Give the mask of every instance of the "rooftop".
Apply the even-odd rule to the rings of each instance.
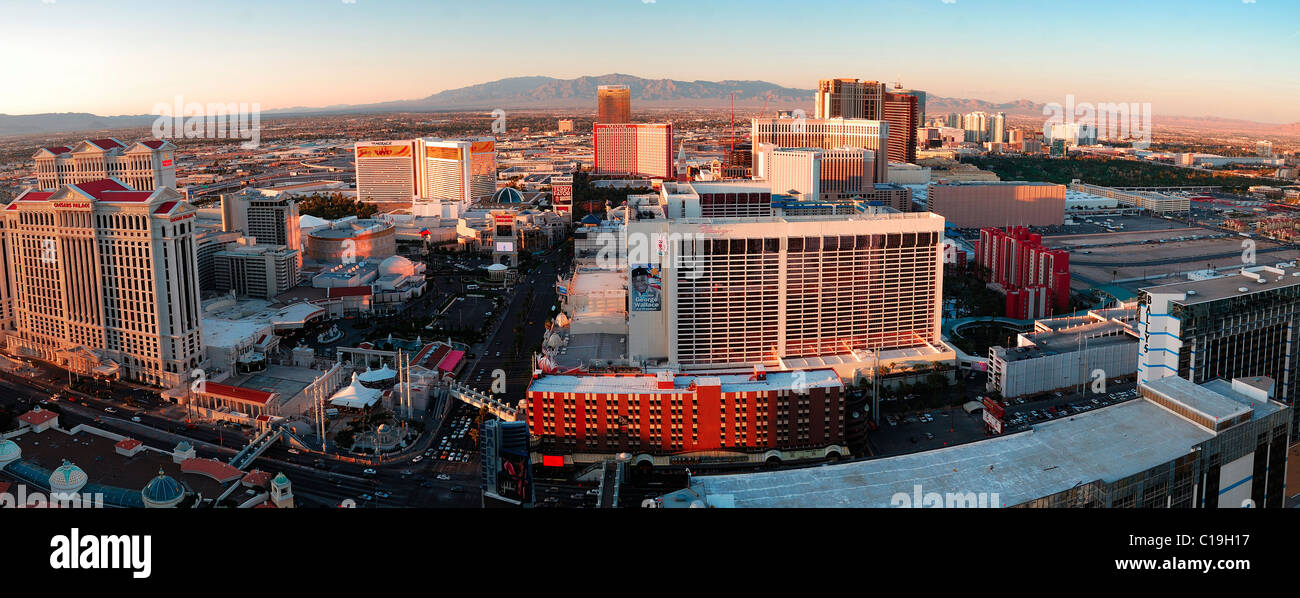
[[[529,387],[529,392],[618,393],[641,393],[656,394],[679,393],[687,391],[692,383],[702,385],[719,384],[722,392],[747,392],[788,389],[800,383],[809,388],[837,388],[843,385],[835,371],[826,370],[767,372],[765,380],[756,380],[752,374],[727,374],[707,376],[679,375],[674,378],[672,390],[659,389],[657,377],[651,374],[623,375],[556,375],[539,377]]]
[[[1276,290],[1300,285],[1300,269],[1292,268],[1281,269],[1266,266],[1245,269],[1235,275],[1203,280],[1182,282],[1158,286],[1141,288],[1143,292],[1161,294],[1181,294],[1185,297],[1175,301],[1184,305],[1191,305],[1220,300],[1226,298]]]
[[[708,495],[731,495],[737,507],[889,507],[895,493],[911,495],[919,484],[924,492],[997,493],[1001,506],[1013,506],[1098,480],[1113,482],[1188,454],[1196,444],[1212,438],[1214,434],[1175,415],[1148,400],[1136,400],[1033,426],[1029,431],[932,451],[833,465],[759,473],[693,477],[691,487]]]

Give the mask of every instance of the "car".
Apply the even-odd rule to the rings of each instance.
[[[558,503],[559,499],[557,497],[551,496],[546,498],[543,502],[549,504],[551,504]]]
[[[933,433],[927,432],[926,431],[925,435],[927,438],[928,439],[934,439],[934,437]]]
[[[295,448],[291,448],[287,450],[288,453],[294,455],[300,455],[301,451]]]
[[[423,456],[428,456],[435,451],[432,448],[427,450],[423,453],[425,455]]]
[[[464,487],[460,485],[459,485],[452,487],[451,492],[456,493],[463,493],[464,491]]]
[[[434,485],[431,481],[425,480],[418,485],[422,488],[432,488]]]
[[[364,501],[370,501],[375,500],[373,499],[375,498],[368,494],[362,494],[359,498]]]
[[[372,468],[365,468],[362,473],[365,475],[372,476],[377,474],[376,470]]]
[[[418,455],[412,459],[412,463],[416,463],[420,462],[424,459],[424,455]]]
[[[142,420],[139,416],[135,416],[131,418],[131,421],[138,423],[142,422]]]
[[[436,477],[439,480],[444,481],[448,481],[452,478],[447,474],[443,473],[439,473]]]
[[[597,488],[594,488],[587,490],[586,494],[590,496],[595,496],[599,494],[599,489]]]
[[[106,407],[105,409],[104,407],[104,412],[111,414],[113,414],[117,412],[116,408],[110,407]]]
[[[381,491],[376,491],[374,495],[380,498],[388,498],[391,496],[389,493]]]
[[[193,423],[187,423],[185,427],[186,429],[190,430],[194,430],[198,429],[198,425]]]
[[[469,458],[469,456],[467,455],[462,455],[461,459],[459,459],[463,462],[468,462]]]

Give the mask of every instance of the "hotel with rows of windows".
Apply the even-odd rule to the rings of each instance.
[[[890,123],[884,121],[846,118],[830,118],[818,119],[786,116],[775,118],[757,118],[752,120],[752,142],[757,151],[761,143],[783,148],[818,148],[830,150],[842,148],[860,148],[872,151],[874,160],[874,181],[883,183],[888,181]],[[755,176],[761,178],[766,176],[767,165],[756,155]]]
[[[114,178],[135,190],[150,191],[164,187],[176,188],[175,146],[168,141],[156,139],[143,140],[128,146],[117,139],[105,138],[78,142],[74,147],[56,146],[40,148],[33,157],[38,190],[51,191],[68,184],[76,184],[109,178]]]
[[[434,201],[449,206],[443,217],[455,218],[475,200],[492,196],[496,189],[496,168],[495,139],[491,137],[460,139],[421,138],[412,140],[359,142],[354,145],[358,198],[362,202],[410,207],[414,200]]]
[[[813,459],[849,454],[855,434],[843,381],[862,380],[877,366],[909,366],[953,361],[956,353],[941,340],[943,218],[927,212],[904,213],[861,197],[833,202],[782,196],[762,181],[663,183],[656,194],[630,195],[625,206],[611,211],[606,242],[619,253],[602,259],[579,255],[573,277],[563,281],[563,313],[549,334],[525,403],[531,429],[541,437],[542,448],[579,463],[598,459],[601,453],[629,452],[658,466],[694,455],[745,462]]]
[[[143,192],[110,178],[66,184],[53,191],[25,191],[3,210],[7,267],[12,291],[13,329],[6,339],[8,352],[49,361],[80,373],[119,377],[168,388],[188,381],[192,370],[202,365],[199,289],[194,237],[195,208],[170,186]]]

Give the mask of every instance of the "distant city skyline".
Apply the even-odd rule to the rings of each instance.
[[[895,81],[937,96],[1000,101],[1063,102],[1067,94],[1095,102],[1150,102],[1156,115],[1208,116],[1280,123],[1300,122],[1300,70],[1293,58],[1300,47],[1294,3],[1279,0],[1179,2],[1163,0],[1139,3],[1105,0],[1088,4],[1084,15],[1073,4],[1012,0],[998,3],[932,0],[826,1],[815,12],[768,0],[711,0],[703,5],[682,0],[580,0],[550,3],[486,0],[469,5],[445,2],[286,0],[272,4],[232,0],[218,6],[189,0],[168,3],[165,19],[137,16],[160,6],[140,1],[99,4],[72,1],[4,0],[5,34],[0,36],[0,51],[10,57],[9,84],[0,92],[0,114],[87,112],[103,115],[144,114],[179,95],[196,102],[258,102],[263,110],[418,99],[443,91],[514,76],[574,77],[612,73],[683,80],[760,80],[810,90],[820,78],[843,76]],[[863,34],[878,31],[881,43],[864,43]],[[843,18],[826,18],[841,9]]]

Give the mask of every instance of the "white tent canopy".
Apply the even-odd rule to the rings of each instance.
[[[330,404],[335,407],[358,409],[370,407],[376,404],[382,396],[382,391],[363,386],[354,372],[351,384],[338,391],[330,400]]]

